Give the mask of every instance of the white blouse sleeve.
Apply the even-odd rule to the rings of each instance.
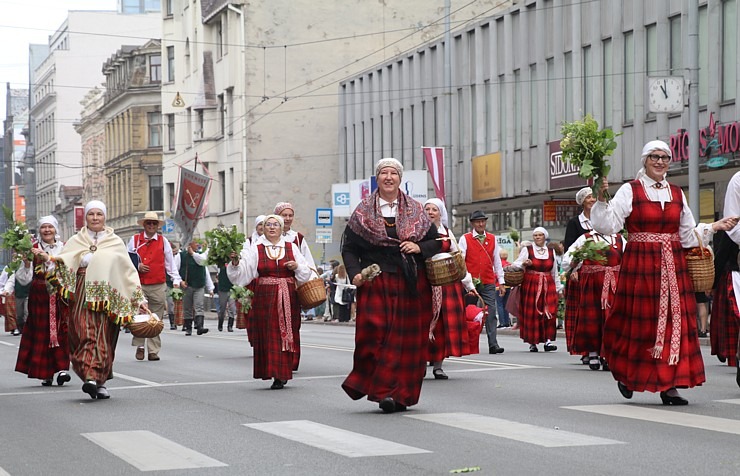
[[[523,268],[523,262],[529,259],[528,247],[522,247],[518,258],[511,264],[519,268]]]
[[[285,243],[289,246],[292,246],[293,250],[294,259],[298,265],[295,271],[294,270],[296,280],[300,285],[316,277],[316,274],[309,266],[308,260],[300,253],[298,246],[294,243]]]
[[[229,261],[226,266],[227,275],[230,281],[236,285],[245,286],[252,282],[258,275],[257,267],[258,265],[258,252],[256,246],[252,246],[243,248],[240,255],[239,263],[235,266]]]
[[[624,226],[626,218],[631,214],[633,197],[631,184],[627,183],[621,186],[610,202],[603,202],[597,201],[592,208],[590,217],[592,225],[596,231],[605,235],[612,235],[620,232]]]
[[[696,224],[692,213],[687,202],[685,195],[682,190],[682,198],[683,206],[680,217],[679,234],[681,243],[684,248],[689,248],[699,246],[699,242],[697,234],[701,237],[702,243],[706,247],[709,243],[714,233],[712,225],[703,223]]]
[[[573,254],[585,243],[586,239],[585,235],[581,235],[569,248],[563,257],[562,264],[562,271],[567,272],[571,270],[571,269],[576,270],[580,268],[581,262],[573,264]]]
[[[34,266],[32,261],[29,267],[23,265],[14,273],[14,277],[18,284],[24,286],[30,283],[33,277],[33,272]]]
[[[557,260],[552,260],[554,261],[553,266],[551,272],[551,274],[555,283],[557,292],[561,292],[562,291],[564,287],[563,283],[561,283],[558,270],[558,265]]]

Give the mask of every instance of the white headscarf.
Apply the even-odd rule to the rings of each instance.
[[[84,211],[85,217],[91,209],[98,209],[102,211],[105,218],[107,218],[107,210],[106,206],[102,201],[96,200],[90,200],[85,206]]]
[[[578,205],[583,205],[584,202],[587,197],[593,194],[593,191],[591,187],[584,187],[578,191],[575,199]]]
[[[642,151],[641,158],[642,167],[638,171],[636,175],[635,179],[638,180],[646,174],[645,165],[647,158],[651,153],[656,150],[660,150],[666,153],[670,157],[672,157],[672,153],[670,147],[665,142],[658,140],[654,140],[645,144]]]
[[[255,227],[265,221],[265,215],[260,215],[256,217],[255,222]]]
[[[545,237],[546,240],[549,239],[549,234],[547,230],[545,228],[541,227],[537,227],[532,231],[532,235],[534,235],[536,233],[543,233]]]
[[[38,229],[39,231],[42,225],[48,224],[53,226],[55,230],[55,240],[58,241],[61,239],[58,233],[59,228],[57,219],[53,215],[44,216],[38,219]],[[40,231],[37,234],[37,240],[39,243],[43,242]]]
[[[442,225],[448,228],[448,215],[445,204],[441,199],[437,198],[429,198],[423,205],[431,204],[438,208],[440,215]]]

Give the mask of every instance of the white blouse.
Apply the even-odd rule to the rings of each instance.
[[[591,221],[595,230],[605,235],[610,235],[618,233],[623,229],[626,218],[632,213],[633,196],[631,183],[625,183],[619,189],[610,202],[597,201],[591,211]],[[687,202],[685,194],[681,191],[683,206],[680,217],[679,232],[680,242],[685,249],[700,245],[694,231],[702,237],[703,244],[708,244],[714,233],[711,224],[696,223]],[[670,202],[672,198],[672,193],[667,181],[663,180],[661,189],[654,187],[655,181],[647,176],[642,176],[639,180],[643,185],[649,200],[660,203],[663,210],[666,202]]]
[[[257,241],[252,243],[251,246],[243,248],[240,257],[239,263],[235,266],[230,262],[226,265],[227,274],[230,281],[236,285],[246,286],[259,276],[258,270],[259,258],[258,244],[264,244],[267,255],[276,260],[282,259],[285,255],[285,250],[286,246],[291,246],[295,262],[299,266],[294,270],[296,281],[301,284],[306,282],[315,277],[315,273],[309,268],[306,260],[295,243],[287,242],[281,237],[279,242],[274,245],[262,235]]]

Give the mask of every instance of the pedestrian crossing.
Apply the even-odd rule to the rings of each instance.
[[[248,429],[277,437],[276,447],[284,446],[279,439],[287,440],[347,458],[362,458],[427,454],[442,451],[440,448],[425,447],[424,440],[416,437],[413,446],[405,444],[398,435],[392,434],[385,438],[365,434],[309,420],[291,420],[241,424]],[[399,416],[409,420],[506,439],[545,448],[590,447],[598,446],[604,448],[614,445],[628,445],[634,442],[621,441],[592,434],[580,433],[472,413],[424,413],[410,412]],[[82,436],[141,471],[154,471],[225,467],[228,463],[217,460],[149,431],[138,430],[86,433]],[[722,418],[632,404],[567,406],[561,409],[591,413],[611,418],[623,418],[736,435],[740,435],[740,420]],[[740,399],[718,401],[719,403],[740,404]],[[429,427],[429,433],[439,434],[439,430]],[[8,474],[0,467],[0,476]],[[426,433],[428,429],[420,428],[420,434]],[[606,421],[602,427],[609,428]]]

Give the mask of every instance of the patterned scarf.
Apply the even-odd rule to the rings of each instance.
[[[350,229],[370,243],[376,246],[397,246],[400,242],[407,241],[418,242],[424,237],[431,227],[431,223],[419,202],[411,198],[402,191],[398,190],[398,208],[395,224],[399,239],[392,238],[387,235],[384,218],[381,213],[378,200],[380,195],[377,190],[361,201],[353,213],[348,224]]]
[[[97,247],[87,268],[85,278],[86,305],[91,311],[104,313],[116,324],[127,324],[137,312],[139,304],[145,300],[142,292],[138,274],[131,261],[125,244],[114,232],[113,228],[106,227],[106,234],[94,245]],[[77,271],[84,256],[91,251],[92,241],[89,236],[87,226],[83,228],[69,240],[61,252],[54,258],[56,265],[47,278],[53,284],[59,287],[60,294],[65,300],[74,295],[77,282]]]

